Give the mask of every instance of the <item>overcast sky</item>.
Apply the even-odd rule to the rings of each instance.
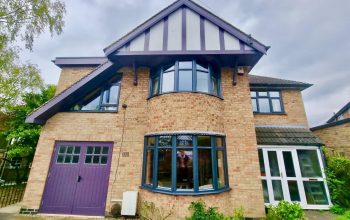
[[[295,80],[315,84],[303,92],[305,106],[310,126],[322,124],[350,100],[350,47],[350,0],[331,1],[327,0],[284,0],[196,0],[200,4],[243,31],[265,44],[271,46],[268,54],[261,59],[250,73],[254,74]],[[57,84],[60,70],[50,61],[56,57],[65,56],[104,56],[103,49],[123,35],[174,1],[174,0],[67,0],[64,32],[59,36],[51,37],[49,33],[41,35],[34,43],[34,52],[22,52],[22,58],[38,65],[46,83]]]

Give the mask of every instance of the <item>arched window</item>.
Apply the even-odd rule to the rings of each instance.
[[[156,73],[152,74],[150,82],[150,97],[165,93],[174,92],[197,92],[211,94],[217,96],[221,96],[220,85],[220,75],[214,71],[210,65],[206,64],[197,63],[196,61],[176,61],[175,63],[170,65],[161,67]]]
[[[165,134],[163,135],[151,135],[145,137],[144,161],[143,170],[142,186],[147,189],[170,194],[202,194],[222,192],[229,189],[227,173],[226,150],[224,136],[201,134]]]

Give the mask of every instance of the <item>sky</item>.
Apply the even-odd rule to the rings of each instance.
[[[272,46],[268,52],[251,71],[251,74],[282,78],[310,83],[314,85],[303,91],[304,104],[310,127],[325,123],[333,114],[350,101],[350,69],[347,65],[350,60],[350,18],[348,14],[350,9],[350,0],[331,1],[327,0],[248,0],[194,0],[228,22],[266,45]],[[57,84],[61,70],[51,62],[55,57],[80,56],[104,56],[103,49],[174,1],[172,0],[65,0],[66,6],[65,26],[62,34],[51,36],[48,31],[37,38],[34,43],[33,52],[23,51],[21,55],[21,59],[38,65],[46,84]]]

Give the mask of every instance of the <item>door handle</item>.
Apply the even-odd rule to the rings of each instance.
[[[80,182],[82,178],[80,175],[78,175],[77,180],[77,182]]]

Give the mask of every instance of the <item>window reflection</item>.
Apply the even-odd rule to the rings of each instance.
[[[213,187],[213,181],[212,162],[211,149],[199,149],[198,152],[198,160],[199,166],[198,164],[199,184],[199,189],[212,189]]]
[[[193,151],[180,150],[178,151],[177,152],[177,189],[193,189]]]
[[[170,149],[159,149],[158,152],[158,174],[157,172],[158,178],[158,185],[159,187],[163,187],[170,188],[171,186],[171,158],[172,150]]]

